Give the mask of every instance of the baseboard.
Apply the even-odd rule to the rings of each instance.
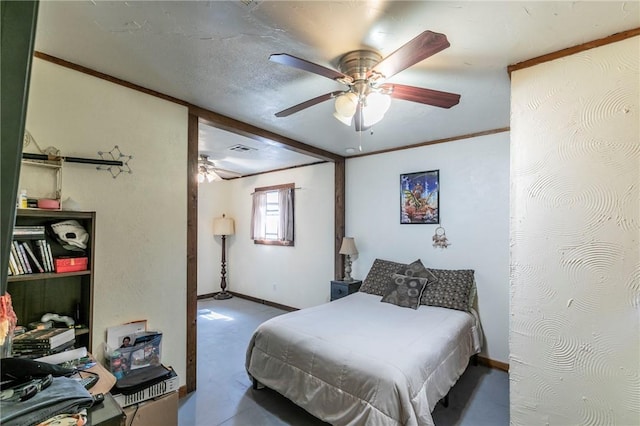
[[[299,310],[296,308],[262,299],[247,295],[235,292],[227,291],[234,296],[276,308],[284,310],[289,312]],[[198,300],[204,299],[213,298],[216,293],[209,293],[196,296]]]
[[[500,370],[507,372],[509,372],[509,364],[503,362],[490,359],[482,356],[478,356],[478,362],[483,365],[492,368]]]
[[[292,311],[296,311],[299,309],[292,307],[288,306],[262,299],[250,296],[235,292],[229,292],[237,297],[252,301],[258,303],[273,307],[279,309],[291,312]]]
[[[198,295],[197,298],[198,300],[210,298],[214,298],[212,297],[217,293],[206,293],[208,294]]]

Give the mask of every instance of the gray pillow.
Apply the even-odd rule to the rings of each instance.
[[[465,311],[469,311],[473,302],[474,270],[450,270],[429,268],[429,270],[437,279],[437,281],[429,283],[422,295],[420,303],[424,305],[437,306]]]
[[[388,286],[391,280],[391,275],[395,273],[399,268],[407,265],[391,261],[380,259],[375,259],[368,273],[359,290],[361,292],[382,296],[386,294]]]
[[[420,259],[418,259],[410,264],[403,266],[396,271],[397,274],[413,277],[427,278],[429,282],[437,281],[437,277],[429,270],[423,265]]]
[[[427,278],[415,277],[397,274],[393,274],[390,287],[381,300],[383,302],[390,303],[402,307],[417,309],[420,303],[420,299],[428,281]]]

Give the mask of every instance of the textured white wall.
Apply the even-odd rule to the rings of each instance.
[[[639,207],[640,159],[639,68],[640,36],[515,72],[512,76],[511,243],[511,333],[510,337],[511,423],[515,425],[547,424],[640,425],[640,265],[638,248],[640,234]]]
[[[113,178],[109,172],[96,170],[96,166],[66,163],[63,170],[63,197],[71,196],[83,209],[96,211],[95,294],[93,333],[94,354],[99,358],[107,327],[134,320],[147,319],[149,327],[163,331],[163,363],[173,366],[184,385],[186,370],[186,264],[187,108],[35,58],[33,65],[26,127],[42,148],[52,145],[60,149],[64,156],[99,158],[98,151],[109,151],[117,144],[125,155],[134,155],[130,163],[133,173]],[[26,186],[31,195],[39,190]],[[52,182],[40,182],[44,187],[50,186]],[[26,167],[22,173],[29,173]]]
[[[486,339],[483,355],[507,363],[508,353],[508,292],[509,258],[508,238],[509,232],[509,133],[505,132],[486,136],[347,160],[346,171],[346,235],[354,237],[359,251],[359,257],[353,264],[353,276],[363,280],[376,257],[406,263],[419,259],[428,267],[454,269],[474,269],[478,291],[478,308]],[[451,244],[447,249],[434,248],[431,241],[437,225],[400,225],[400,174],[431,170],[440,169],[440,195],[441,223]]]
[[[220,290],[220,272],[221,246],[220,239],[207,236],[203,232],[210,234],[211,220],[224,212],[235,220],[236,234],[227,238],[227,281],[229,290],[277,303],[297,308],[309,307],[329,301],[330,291],[330,281],[333,277],[334,197],[334,167],[332,162],[277,172],[212,184],[207,188],[199,187],[199,231],[199,283],[198,294],[204,294]],[[294,182],[297,189],[295,193],[295,247],[255,245],[249,236],[253,188],[282,184]]]

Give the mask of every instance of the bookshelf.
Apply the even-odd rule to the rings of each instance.
[[[38,322],[44,313],[55,313],[72,317],[81,328],[76,328],[76,346],[86,346],[88,350],[93,350],[91,345],[93,310],[94,278],[95,212],[34,209],[17,209],[15,226],[32,226],[45,225],[45,239],[50,245],[53,258],[73,255],[77,253],[65,249],[51,233],[50,225],[64,220],[75,219],[82,225],[89,235],[86,249],[82,255],[88,258],[88,270],[58,273],[52,272],[12,275],[7,278],[7,288],[12,298],[13,307],[18,319],[18,324],[25,326],[32,322]]]

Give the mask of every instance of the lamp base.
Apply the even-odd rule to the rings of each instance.
[[[222,292],[215,293],[213,296],[214,299],[219,300],[224,300],[229,299],[233,297],[232,294],[226,291],[220,291]]]
[[[343,281],[348,282],[354,281],[354,280],[351,276],[352,267],[351,269],[352,262],[351,257],[350,255],[346,255],[345,267],[345,271]]]

